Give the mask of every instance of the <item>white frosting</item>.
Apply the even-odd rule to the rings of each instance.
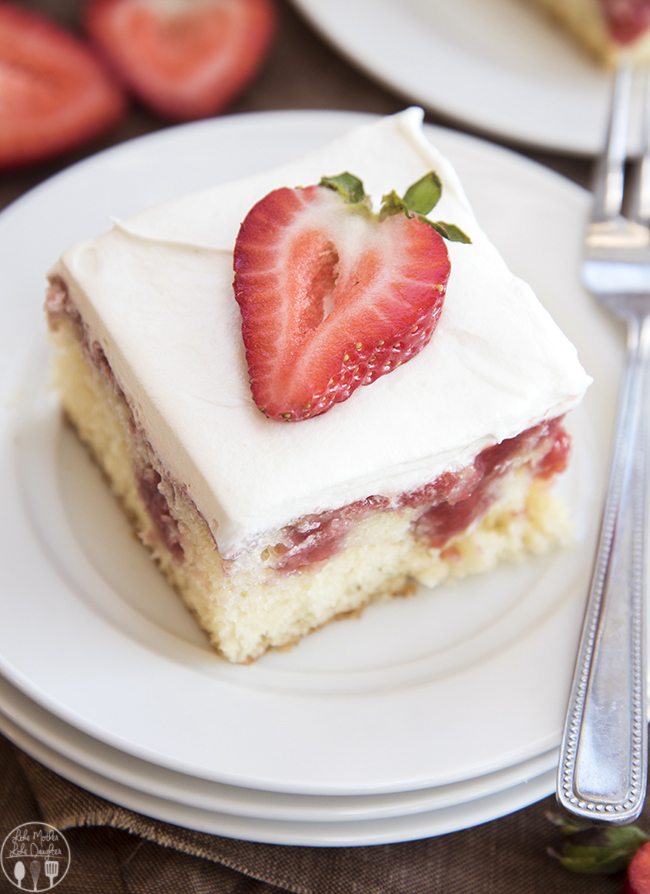
[[[223,554],[233,555],[248,543],[302,515],[333,508],[375,494],[389,495],[421,486],[447,469],[463,466],[484,447],[574,407],[589,383],[572,347],[526,284],[512,275],[475,220],[454,170],[421,134],[421,110],[413,109],[358,129],[300,161],[263,174],[191,195],[136,216],[98,239],[67,251],[57,269],[71,288],[71,296],[106,355],[152,445],[174,477],[183,482],[211,528]],[[361,177],[369,194],[378,199],[393,187],[399,192],[433,168],[443,180],[443,197],[433,216],[459,225],[472,237],[473,245],[448,244],[452,267],[444,310],[431,342],[417,357],[317,418],[298,423],[269,422],[255,407],[250,396],[238,308],[232,292],[232,250],[240,223],[251,206],[274,187],[310,184],[347,169]]]

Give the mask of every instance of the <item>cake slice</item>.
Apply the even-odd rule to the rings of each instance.
[[[565,467],[570,446],[561,417],[579,402],[589,382],[573,348],[525,283],[513,275],[477,223],[453,168],[422,134],[422,110],[410,110],[359,128],[299,161],[251,178],[213,187],[146,212],[65,253],[51,272],[47,303],[55,375],[63,410],[103,471],[151,554],[203,627],[217,651],[233,663],[253,660],[270,648],[290,644],[336,617],[359,610],[369,602],[492,567],[497,562],[543,551],[566,538],[567,516],[548,484]],[[249,384],[250,343],[244,344],[242,313],[233,289],[233,251],[251,209],[276,189],[319,183],[322,176],[353,170],[370,196],[407,195],[409,186],[434,171],[443,191],[431,219],[453,223],[472,243],[445,241],[449,264],[446,294],[434,329],[409,359],[311,417],[292,422],[263,415]],[[297,262],[286,256],[277,261],[284,272]],[[381,254],[400,259],[390,243]]]
[[[547,12],[602,63],[608,66],[615,66],[623,60],[635,63],[650,61],[650,2],[646,0],[532,0]]]

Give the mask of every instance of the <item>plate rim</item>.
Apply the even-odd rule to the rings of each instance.
[[[10,719],[0,715],[0,730],[13,744],[69,781],[125,808],[171,824],[209,834],[267,844],[320,847],[355,847],[406,842],[450,833],[497,819],[537,802],[552,793],[555,770],[547,770],[501,791],[459,805],[461,812],[459,819],[457,805],[415,814],[354,821],[326,821],[307,823],[236,816],[212,810],[206,810],[139,790],[76,763],[47,744],[37,739]]]
[[[306,822],[332,821],[331,815],[339,822],[390,818],[444,809],[496,794],[519,784],[522,778],[530,779],[555,768],[557,761],[557,748],[527,762],[520,767],[512,767],[494,774],[497,778],[481,777],[466,781],[477,784],[475,788],[464,787],[461,799],[456,800],[449,791],[455,784],[448,785],[442,798],[434,799],[440,793],[433,790],[434,802],[427,800],[428,790],[397,792],[392,794],[331,796],[323,798],[306,795],[283,794],[283,800],[295,799],[297,803],[288,808],[275,802],[279,793],[228,786],[210,780],[188,777],[203,787],[200,798],[185,799],[188,792],[180,793],[186,776],[118,751],[49,714],[0,676],[0,730],[5,720],[13,723],[37,742],[41,743],[80,767],[142,792],[196,807],[254,819]],[[135,764],[125,773],[121,765],[125,759]],[[57,725],[53,737],[50,723],[53,718]],[[237,803],[237,797],[245,797],[245,807]],[[179,776],[169,786],[167,776]],[[518,773],[522,777],[513,781],[512,772]],[[401,805],[396,802],[395,795],[401,796]],[[259,795],[263,796],[261,802],[254,799]],[[221,787],[229,790],[224,794]]]

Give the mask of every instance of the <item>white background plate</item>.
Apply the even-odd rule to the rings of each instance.
[[[586,52],[525,0],[329,0],[293,0],[315,27],[352,61],[398,93],[473,129],[542,149],[580,154],[598,154],[603,146],[609,91],[609,75],[592,61]],[[639,146],[639,134],[633,125],[630,144]]]
[[[456,163],[478,215],[515,270],[528,278],[598,377],[582,408],[572,416],[576,455],[564,488],[577,509],[578,541],[574,548],[416,597],[373,607],[360,620],[331,625],[289,652],[268,655],[251,667],[232,667],[217,659],[139,547],[100,478],[70,434],[61,428],[54,399],[46,390],[46,353],[41,308],[44,273],[64,246],[105,229],[110,215],[124,218],[140,207],[186,191],[285,161],[361,122],[364,116],[341,113],[264,113],[179,127],[112,149],[64,172],[15,204],[0,217],[0,250],[6,300],[1,303],[2,441],[0,484],[5,501],[0,532],[0,562],[7,584],[0,638],[1,670],[18,688],[69,723],[112,746],[156,764],[220,782],[291,793],[333,795],[395,792],[458,782],[526,761],[558,745],[588,575],[622,353],[620,336],[577,285],[579,236],[588,198],[581,190],[526,160],[475,139],[431,128],[428,134]]]

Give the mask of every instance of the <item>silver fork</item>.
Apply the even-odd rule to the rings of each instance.
[[[608,486],[561,750],[557,786],[558,802],[573,814],[620,825],[635,821],[642,810],[646,791],[647,763],[646,668],[644,606],[646,591],[646,527],[648,495],[648,371],[650,352],[650,122],[648,76],[645,72],[644,143],[632,191],[632,207],[628,217],[621,217],[624,195],[627,127],[633,72],[625,66],[618,71],[614,85],[606,151],[599,164],[591,219],[586,230],[582,280],[605,309],[624,322],[627,329],[627,359],[623,381]]]

